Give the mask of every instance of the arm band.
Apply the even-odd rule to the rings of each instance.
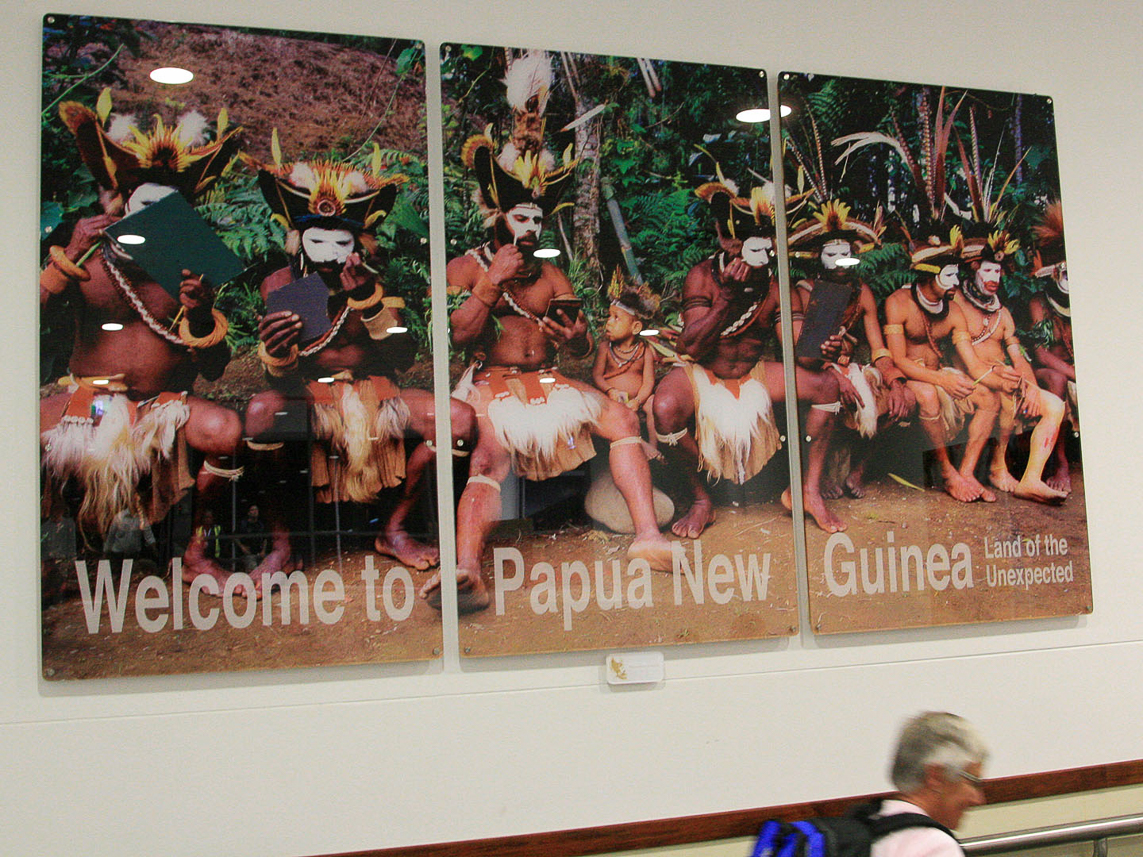
[[[963,330],[955,330],[952,336],[952,341],[955,346],[962,342],[969,341],[971,338],[967,331]]]
[[[363,317],[362,321],[371,339],[376,341],[381,340],[391,335],[391,328],[400,324],[395,310],[404,308],[405,302],[403,298],[397,297],[386,297],[381,302],[382,309],[370,317]]]
[[[287,357],[274,357],[268,353],[264,342],[260,342],[258,348],[258,355],[268,373],[274,377],[284,377],[292,372],[298,361],[298,349],[296,345],[292,345]]]
[[[904,324],[887,324],[883,326],[883,333],[887,335],[892,334],[904,334]]]
[[[187,346],[196,349],[209,349],[219,344],[225,340],[229,327],[227,318],[218,309],[211,309],[214,326],[210,333],[203,337],[194,336],[191,332],[189,319],[185,314],[179,325],[179,336]]]
[[[363,299],[359,300],[355,299],[351,296],[347,298],[347,305],[351,310],[362,311],[368,310],[380,303],[384,300],[384,290],[380,284],[375,284],[371,295]]]
[[[870,358],[870,363],[875,364],[879,359],[884,358],[892,359],[892,355],[888,348],[880,348],[872,351]]]

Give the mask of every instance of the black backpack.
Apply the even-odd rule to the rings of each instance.
[[[950,830],[928,816],[920,813],[901,813],[880,818],[874,817],[880,810],[881,800],[857,805],[841,817],[824,817],[794,822],[768,820],[762,827],[752,857],[869,857],[872,844],[882,837],[896,831],[913,827],[932,827],[954,836]]]

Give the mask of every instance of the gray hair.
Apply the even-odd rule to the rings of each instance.
[[[945,712],[925,712],[910,719],[902,729],[889,775],[895,787],[904,795],[915,792],[924,786],[926,766],[935,764],[945,769],[947,775],[951,776],[963,772],[968,765],[975,763],[983,764],[988,757],[988,750],[983,740],[969,722],[956,715]]]

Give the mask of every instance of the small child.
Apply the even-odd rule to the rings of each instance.
[[[598,348],[592,375],[595,386],[613,399],[633,410],[642,409],[647,419],[649,438],[655,439],[655,433],[652,413],[655,361],[654,351],[640,334],[643,328],[643,321],[649,314],[645,302],[636,291],[628,289],[612,300],[604,332],[604,340]]]

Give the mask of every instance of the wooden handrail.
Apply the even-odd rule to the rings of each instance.
[[[797,820],[817,816],[837,815],[856,802],[886,795],[853,796],[810,802],[726,812],[512,836],[351,852],[326,857],[481,857],[571,857],[754,836],[764,819]],[[997,804],[1143,783],[1143,759],[1110,764],[990,779],[983,786],[988,803]]]

